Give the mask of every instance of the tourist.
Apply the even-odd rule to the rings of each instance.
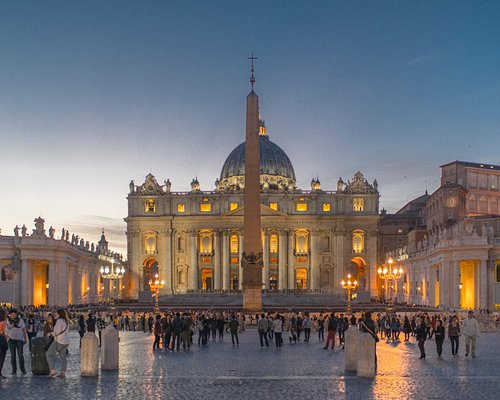
[[[307,312],[306,311],[305,316],[302,322],[302,326],[304,331],[304,340],[305,342],[309,342],[312,325],[312,321],[309,317],[309,312]]]
[[[188,313],[183,313],[184,324],[182,333],[182,337],[183,349],[190,348],[191,344],[191,331],[193,323],[193,321],[191,317]]]
[[[16,309],[11,309],[9,315],[5,331],[9,346],[11,357],[12,375],[17,374],[16,352],[19,359],[19,365],[22,374],[26,374],[23,350],[24,345],[27,341],[27,333],[24,321],[19,316]]]
[[[25,323],[28,337],[29,352],[30,351],[31,353],[32,349],[32,339],[36,336],[39,329],[39,323],[38,319],[35,319],[34,314],[30,313]]]
[[[442,352],[442,348],[445,337],[445,329],[443,325],[443,320],[439,319],[434,330],[436,346],[438,357],[439,358],[441,358]]]
[[[416,331],[416,339],[418,343],[418,346],[420,350],[420,359],[425,359],[426,357],[425,349],[425,345],[424,345],[427,337],[427,333],[428,333],[426,321],[424,316],[421,316],[421,320],[419,325],[417,326]]]
[[[160,350],[160,342],[162,335],[161,316],[157,314],[153,330],[155,339],[154,340],[153,347],[153,351],[156,349]]]
[[[8,346],[8,344],[5,330],[6,328],[7,320],[6,322],[7,316],[6,310],[0,309],[0,378],[5,378],[5,377],[2,373],[2,371],[7,352]]]
[[[465,342],[466,352],[465,356],[468,356],[470,349],[471,351],[472,358],[476,358],[476,343],[480,330],[478,322],[474,316],[473,311],[469,311],[467,317],[462,322],[462,331],[465,337]]]
[[[177,349],[178,352],[180,349],[181,336],[184,326],[184,321],[181,317],[179,312],[177,312],[173,321],[172,326],[173,335],[172,344],[172,350]]]
[[[101,342],[102,332],[105,328],[105,322],[101,315],[99,315],[96,322],[97,332],[98,330],[99,343],[99,347],[101,347]]]
[[[277,315],[273,322],[273,327],[276,347],[281,347],[283,343],[282,337],[283,329],[283,321],[280,315],[278,313]]]
[[[411,324],[409,319],[407,315],[406,317],[405,315],[403,325],[404,338],[404,342],[409,342],[411,329]]]
[[[50,333],[52,333],[54,328],[55,323],[53,315],[49,313],[47,317],[46,323],[45,323],[43,331],[43,336],[46,337],[50,336]]]
[[[239,346],[238,331],[240,325],[234,313],[231,315],[231,319],[229,323],[229,327],[231,335],[232,343],[233,347],[235,346],[235,342],[236,340],[236,345]]]
[[[164,351],[172,350],[170,348],[170,342],[172,334],[172,323],[170,314],[166,314],[162,320],[163,345]]]
[[[317,321],[318,329],[318,338],[320,341],[324,341],[324,319],[322,314],[321,312]]]
[[[343,347],[344,339],[344,334],[346,329],[348,329],[344,326],[345,322],[344,319],[344,315],[342,312],[337,320],[337,328],[339,340],[339,346]]]
[[[49,375],[52,377],[58,376],[59,377],[64,378],[67,365],[66,357],[67,353],[66,351],[69,345],[69,322],[66,310],[60,308],[54,314],[56,321],[53,332],[50,335],[54,338],[46,353],[47,362],[50,369]],[[55,361],[58,354],[61,361],[61,370],[58,375],[55,366]]]
[[[460,324],[459,324],[457,316],[453,316],[452,320],[448,327],[448,333],[450,340],[451,344],[452,356],[454,357],[458,357],[459,342],[460,330]]]
[[[300,313],[297,317],[296,321],[296,325],[297,337],[298,341],[300,341],[300,335],[303,329],[303,319]]]
[[[217,321],[217,325],[218,335],[219,341],[223,341],[224,331],[224,326],[225,324],[223,315],[221,313],[218,318]]]
[[[88,333],[89,332],[91,332],[95,334],[96,324],[96,320],[92,314],[93,313],[89,313],[86,323]]]
[[[334,350],[335,338],[338,326],[337,325],[337,320],[334,313],[332,312],[328,320],[327,331],[327,338],[326,345],[322,348],[328,350],[330,340],[332,341],[332,345],[331,350]]]
[[[83,337],[86,330],[84,315],[82,314],[80,314],[78,320],[78,332],[80,336],[79,348],[80,347],[81,349],[81,341]]]
[[[210,320],[210,326],[212,338],[212,341],[215,341],[217,336],[217,318],[215,314],[214,314]]]
[[[269,344],[267,336],[267,331],[269,327],[269,324],[264,313],[262,313],[260,318],[258,319],[257,324],[258,334],[259,332],[260,343],[261,347],[264,347],[264,339],[265,341],[266,347],[269,347]]]

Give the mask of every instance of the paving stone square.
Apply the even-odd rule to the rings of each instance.
[[[198,347],[196,334],[191,349],[177,352],[152,351],[153,335],[141,332],[120,332],[120,369],[116,372],[100,371],[99,377],[80,377],[80,356],[77,333],[72,331],[67,375],[65,379],[42,376],[24,375],[10,376],[10,356],[7,357],[3,372],[8,378],[0,380],[0,398],[35,399],[194,399],[280,399],[303,398],[326,399],[466,399],[497,398],[500,390],[500,334],[484,334],[478,338],[478,357],[474,359],[464,356],[464,343],[460,343],[460,358],[452,358],[449,340],[445,341],[442,360],[437,358],[434,339],[426,342],[427,359],[420,361],[418,349],[413,340],[409,343],[387,343],[383,340],[377,345],[378,371],[375,379],[359,378],[353,373],[345,373],[343,351],[337,347],[332,351],[322,349],[323,343],[313,334],[309,343],[301,341],[296,345],[287,343],[281,348],[276,348],[273,343],[269,348],[260,348],[257,331],[251,327],[240,335],[240,347],[232,347],[229,334],[225,336],[223,342],[209,342],[208,347]],[[27,345],[25,355],[28,371],[31,371]]]

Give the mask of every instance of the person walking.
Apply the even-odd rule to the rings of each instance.
[[[69,345],[69,319],[66,310],[60,308],[53,314],[56,320],[53,332],[48,334],[54,338],[46,353],[46,357],[50,370],[49,376],[53,377],[57,376],[63,378],[64,378],[67,365],[67,361],[66,359],[67,353],[66,351]],[[55,366],[55,362],[58,354],[61,362],[61,370],[58,375]]]
[[[327,338],[325,346],[322,348],[328,350],[330,340],[332,341],[332,345],[331,350],[334,350],[335,338],[337,330],[337,320],[335,316],[335,313],[332,312],[328,320],[327,331]]]
[[[448,333],[450,340],[451,344],[452,356],[454,357],[458,357],[459,342],[460,330],[460,324],[459,324],[457,316],[453,316],[452,320],[448,327]]]
[[[445,337],[445,329],[443,325],[443,322],[440,318],[436,323],[434,330],[435,341],[436,343],[436,348],[438,356],[438,358],[441,358],[442,352],[442,348]]]
[[[472,358],[476,358],[476,347],[477,337],[479,336],[480,328],[478,322],[474,316],[473,311],[469,311],[467,317],[462,322],[462,331],[465,337],[465,342],[466,352],[465,356],[468,356],[470,349]]]
[[[239,346],[238,330],[240,325],[234,313],[231,315],[231,319],[229,323],[229,327],[231,335],[232,342],[233,348],[235,345],[235,340],[236,342],[236,346]]]
[[[269,324],[264,313],[263,312],[257,323],[257,327],[259,335],[261,348],[262,347],[264,347],[264,339],[265,341],[266,347],[269,347],[269,344],[267,336],[267,332]]]
[[[411,325],[408,316],[405,316],[404,319],[403,326],[404,338],[404,342],[409,342],[411,329]]]
[[[156,349],[160,350],[160,342],[162,335],[161,315],[157,315],[156,318],[153,329],[154,337],[155,337],[153,345],[153,351]]]
[[[22,374],[26,374],[23,350],[24,345],[27,341],[27,331],[23,320],[19,316],[16,309],[11,309],[8,318],[5,332],[8,342],[11,357],[12,375],[16,375],[17,371],[16,353],[19,359],[19,366]]]
[[[428,334],[426,321],[424,316],[421,316],[420,324],[417,326],[416,331],[416,339],[418,343],[418,346],[420,350],[420,359],[425,359],[426,357],[425,349],[425,345],[424,345]]]
[[[1,309],[0,310],[0,378],[5,378],[5,377],[2,373],[2,371],[8,348],[8,344],[6,335],[5,331],[7,323],[6,318],[7,320],[7,314],[5,310]]]
[[[98,330],[99,343],[99,347],[101,347],[101,342],[102,332],[105,328],[105,322],[101,315],[99,315],[96,322],[97,332]]]
[[[306,312],[303,320],[302,325],[304,332],[304,340],[305,342],[309,342],[312,325],[312,321],[310,317],[309,316],[309,312]]]
[[[324,328],[325,322],[322,314],[321,312],[317,321],[318,329],[318,338],[320,341],[324,341]]]
[[[280,315],[281,314],[277,314],[276,318],[274,319],[273,324],[275,340],[276,347],[282,347],[283,342],[282,338],[283,330],[283,321]]]
[[[86,326],[84,316],[85,315],[81,314],[80,315],[78,319],[78,332],[80,336],[79,348],[80,347],[81,349],[81,341],[84,335],[86,330]]]

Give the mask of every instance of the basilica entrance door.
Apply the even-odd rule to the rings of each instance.
[[[307,269],[303,268],[301,268],[296,270],[296,289],[302,290],[307,289]]]
[[[205,290],[212,290],[212,270],[210,269],[204,268],[206,269],[202,269],[202,273],[201,277],[202,281],[202,289]]]

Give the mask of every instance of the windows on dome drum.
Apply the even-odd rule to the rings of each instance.
[[[154,213],[156,209],[156,205],[155,200],[150,199],[145,201],[145,212],[148,213]]]
[[[296,211],[302,212],[306,212],[308,210],[308,206],[307,203],[304,202],[304,203],[301,202],[296,204]]]
[[[234,210],[238,208],[238,202],[231,202],[230,205],[230,211]]]
[[[277,211],[278,209],[278,203],[276,202],[270,202],[269,205],[270,208]]]
[[[200,206],[200,211],[203,212],[211,212],[212,210],[212,204],[210,203],[201,203]]]
[[[322,210],[323,208],[323,212],[330,212],[331,210],[331,204],[329,203],[323,203]]]
[[[356,212],[360,212],[364,211],[364,199],[362,198],[353,198],[353,211]]]
[[[179,203],[177,206],[177,212],[180,213],[185,213],[185,204],[183,203]]]

